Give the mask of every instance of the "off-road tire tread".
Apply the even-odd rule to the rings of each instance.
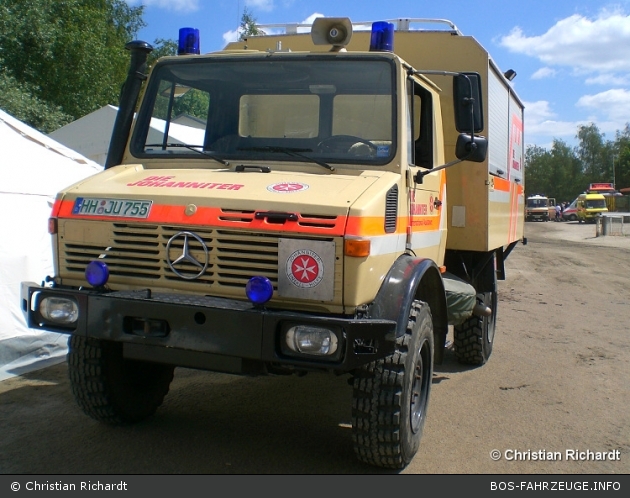
[[[473,315],[464,322],[454,327],[454,350],[456,358],[461,364],[476,365],[483,365],[485,361],[483,353],[483,322],[482,318]]]
[[[68,370],[72,392],[77,403],[84,412],[95,420],[111,425],[124,425],[138,422],[152,416],[162,403],[167,393],[174,374],[174,366],[122,359],[122,344],[74,335],[68,341],[69,350],[67,356]],[[140,385],[133,386],[129,379],[117,380],[114,370],[120,366],[121,361],[132,371],[142,369],[149,374],[143,377],[150,380]]]
[[[406,331],[396,342],[395,352],[389,356],[362,366],[354,375],[352,417],[354,450],[358,459],[367,464],[384,468],[401,469],[408,463],[403,460],[400,432],[405,366],[415,322],[422,306],[429,306],[423,303],[413,303]]]

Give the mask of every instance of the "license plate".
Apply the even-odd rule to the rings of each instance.
[[[133,218],[147,218],[152,205],[152,201],[141,200],[108,199],[100,198],[77,198],[74,204],[72,213],[75,215],[86,216],[103,216]]]

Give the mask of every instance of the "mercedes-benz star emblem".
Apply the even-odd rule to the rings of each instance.
[[[192,232],[184,231],[176,234],[170,238],[166,246],[166,256],[167,262],[171,270],[182,279],[193,280],[198,278],[203,275],[209,264],[209,254],[208,249],[202,238]],[[204,263],[198,261],[191,253],[189,238],[193,237],[201,246],[204,252]],[[183,249],[182,254],[174,260],[171,259],[170,254],[171,245],[178,239],[183,239],[182,245]],[[195,274],[187,274],[183,273],[183,268],[191,264],[200,270]],[[180,271],[174,267],[179,264]]]

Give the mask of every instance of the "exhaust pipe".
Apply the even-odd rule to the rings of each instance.
[[[473,314],[480,317],[488,317],[492,315],[492,309],[489,307],[481,303],[477,303],[473,309]]]

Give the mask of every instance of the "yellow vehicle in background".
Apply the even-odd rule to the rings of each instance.
[[[608,212],[605,196],[597,193],[585,193],[579,195],[577,199],[577,218],[580,223],[585,222],[594,222],[599,215],[600,217],[602,213]]]

